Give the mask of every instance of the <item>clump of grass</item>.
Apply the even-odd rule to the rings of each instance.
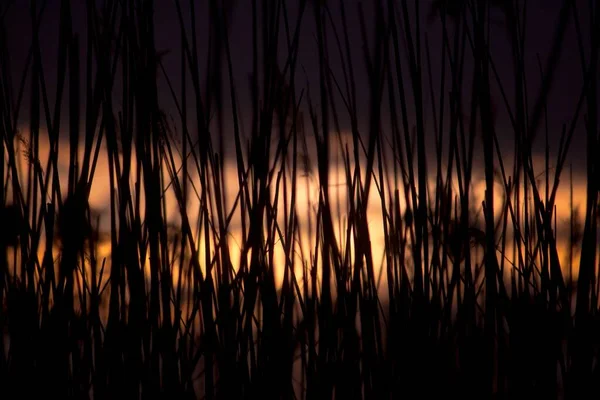
[[[599,9],[589,6],[590,22],[582,22],[579,2],[564,0],[548,59],[539,61],[540,90],[530,90],[526,53],[527,10],[522,2],[434,1],[429,11],[421,2],[375,0],[369,10],[343,2],[300,1],[296,7],[282,0],[254,0],[248,5],[252,51],[249,103],[236,79],[241,66],[234,64],[233,2],[207,2],[208,29],[203,37],[196,2],[173,1],[180,37],[168,54],[157,48],[154,2],[88,2],[84,15],[74,15],[70,0],[60,1],[56,59],[44,60],[38,32],[45,6],[30,2],[31,42],[23,71],[11,70],[6,19],[11,12],[0,8],[0,120],[2,134],[0,274],[0,328],[0,387],[21,396],[55,395],[62,398],[160,397],[195,398],[368,398],[433,396],[574,398],[597,391],[598,364],[597,161],[593,156],[598,130],[597,80]],[[572,200],[568,263],[559,257],[558,187],[576,129],[587,132],[587,191],[580,230]],[[558,128],[547,122],[552,85],[569,23],[575,28],[584,84],[571,121]],[[514,71],[501,74],[493,50],[490,13],[500,9]],[[105,220],[94,220],[90,193],[100,183],[108,200]],[[314,59],[302,59],[306,25],[314,29]],[[544,182],[539,181],[534,144],[544,137]],[[498,115],[503,115],[511,133],[512,154],[501,139]],[[550,158],[550,137],[561,136],[555,161]],[[304,63],[313,62],[317,79],[306,82]],[[85,18],[86,32],[74,32],[74,19]],[[163,62],[168,56],[179,62],[175,74]],[[426,13],[437,29],[430,31],[421,16]],[[358,37],[353,36],[350,15],[357,18]],[[480,194],[477,180],[482,174],[484,190]]]

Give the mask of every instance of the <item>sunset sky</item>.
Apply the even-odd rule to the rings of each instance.
[[[575,28],[571,22],[568,28],[548,105],[550,145],[553,150],[557,147],[562,124],[570,121],[582,89],[582,70]],[[544,66],[548,57],[562,2],[561,0],[527,0],[526,61],[529,101],[532,108],[538,92],[540,77],[537,59],[538,54]],[[249,78],[252,68],[252,32],[251,1],[231,1],[235,6],[231,19],[231,31],[230,36],[236,88],[240,94],[240,111],[250,113]],[[180,28],[174,0],[155,1],[156,48],[158,52],[167,51],[162,60],[167,74],[177,87],[180,70]],[[15,91],[18,87],[31,41],[31,24],[28,1],[10,2],[6,13],[7,35]],[[368,35],[373,33],[374,2],[344,1],[353,53],[353,67],[355,72],[358,98],[369,99],[369,86],[364,61],[358,9],[360,2],[364,11]],[[299,69],[296,78],[297,90],[310,88],[313,98],[318,97],[318,63],[314,16],[310,3],[304,14],[300,32]],[[48,92],[52,94],[56,83],[56,62],[60,0],[48,0],[42,16],[39,36]],[[512,58],[503,13],[497,8],[491,10],[491,48],[492,58],[502,78],[507,96],[512,105],[514,92]],[[419,1],[423,44],[426,37],[430,47],[434,92],[438,92],[441,45],[441,22],[429,18],[431,6],[429,1]],[[207,1],[201,1],[196,3],[199,55],[207,54],[207,25],[208,18]],[[86,51],[86,32],[85,1],[72,1],[73,15],[73,31],[80,34],[81,55]],[[512,143],[511,128],[496,83],[492,82],[492,96],[497,108],[500,137]],[[582,167],[586,139],[581,135],[583,123],[578,123],[580,128],[574,139],[571,152],[575,166]],[[329,33],[329,61],[333,74],[341,78],[341,64],[333,33]],[[163,106],[168,113],[177,114],[163,77],[159,76],[159,89],[163,95]],[[338,1],[330,1],[331,17],[339,35],[343,35]],[[583,39],[589,40],[589,24],[582,3],[574,2],[580,5],[578,10]],[[298,2],[286,2],[292,25],[297,15]],[[543,136],[539,135],[535,148],[543,155]],[[27,107],[22,107],[22,124],[27,124]],[[280,44],[281,58],[286,54],[283,37]],[[342,130],[349,129],[349,121],[342,118]],[[368,107],[364,107],[361,118],[363,122],[367,119]],[[430,109],[430,99],[425,99],[425,106]],[[226,97],[225,115],[230,104]],[[225,78],[225,95],[228,86]],[[386,123],[385,113],[382,122]],[[583,47],[590,46],[584,42]]]
[[[555,162],[555,157],[563,124],[569,124],[582,89],[582,69],[575,28],[569,24],[548,105],[548,129],[551,165]],[[562,0],[533,0],[528,2],[527,47],[526,64],[530,109],[536,100],[540,84],[540,76],[537,57],[546,65]],[[240,109],[244,122],[243,133],[249,134],[251,116],[251,105],[249,93],[249,75],[252,69],[252,26],[250,1],[237,1],[231,22],[231,41],[235,83],[240,93]],[[174,1],[156,1],[156,47],[158,51],[167,51],[162,60],[167,74],[175,85],[179,85],[179,77],[181,53],[180,28]],[[17,91],[32,38],[28,1],[15,1],[8,9],[5,16],[8,28],[6,37],[10,53],[13,90]],[[297,91],[308,88],[314,101],[318,103],[318,62],[313,11],[308,6],[302,25],[300,39],[299,68],[296,78]],[[350,30],[350,41],[353,45],[353,64],[357,87],[357,98],[364,99],[365,107],[359,110],[359,125],[364,128],[368,122],[369,83],[366,78],[357,0],[344,1]],[[48,93],[54,93],[57,71],[56,58],[58,34],[59,0],[48,0],[42,18],[39,36]],[[492,29],[491,52],[510,103],[514,103],[514,94],[512,58],[503,15],[497,8],[492,13]],[[583,121],[580,116],[567,163],[573,165],[575,204],[584,207],[586,146]],[[435,88],[439,85],[441,44],[441,24],[428,18],[430,8],[428,1],[419,2],[423,43],[427,39],[431,52],[431,65]],[[514,137],[497,85],[492,82],[492,94],[494,105],[497,109],[497,130],[505,161],[512,166],[512,145]],[[106,157],[101,155],[90,198],[91,206],[106,211],[108,196],[108,174]],[[80,54],[85,55],[86,18],[84,1],[73,1],[73,30],[80,34]],[[570,214],[568,168],[563,173],[557,202],[559,223],[566,223]],[[207,23],[207,1],[197,2],[199,54],[207,54]],[[544,140],[542,124],[534,144],[534,163],[536,175],[544,176]],[[158,84],[162,107],[177,121],[176,111],[163,76],[159,75]],[[341,74],[341,65],[333,33],[330,33],[329,60],[334,75]],[[381,220],[376,204],[370,209],[373,214],[373,242],[381,241]],[[373,30],[373,1],[363,1],[367,29]],[[341,18],[337,1],[330,1],[331,17],[341,35]],[[24,102],[18,127],[25,133],[28,129],[28,104]],[[584,11],[578,9],[584,40],[590,37]],[[341,129],[343,135],[349,136],[350,125],[342,110]],[[297,17],[297,2],[287,2],[292,22]],[[233,141],[225,135],[226,156],[233,157]],[[389,130],[389,113],[384,107],[382,118],[382,130]],[[230,167],[230,182],[236,182],[234,158],[225,163]],[[227,80],[225,78],[225,116],[230,115]],[[42,142],[39,156],[44,161],[48,150]],[[426,114],[430,115],[431,99],[425,99]],[[237,186],[228,187],[230,200],[237,191]],[[223,132],[230,132],[231,124],[226,118]],[[483,178],[481,169],[474,172],[474,178]],[[482,151],[476,151],[476,160],[481,161]],[[335,174],[340,166],[332,165],[330,170]],[[475,188],[482,188],[482,182],[475,180]],[[314,146],[314,140],[308,137],[309,147]],[[190,117],[190,126],[192,130],[196,123]],[[311,181],[308,186],[316,188],[316,181]],[[114,107],[120,107],[117,94]],[[66,144],[67,126],[65,122],[64,138]],[[286,50],[282,43],[280,50],[283,55]],[[304,193],[307,199],[315,194]],[[68,122],[68,116],[63,114],[64,121]],[[314,147],[307,153],[314,154]]]

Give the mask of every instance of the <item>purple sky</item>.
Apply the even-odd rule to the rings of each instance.
[[[570,121],[582,87],[581,64],[574,25],[570,23],[566,37],[561,59],[557,70],[555,83],[549,98],[549,110],[550,142],[553,150],[557,148],[562,124]],[[530,108],[536,99],[540,81],[536,56],[539,55],[544,65],[548,56],[562,0],[530,0],[528,5],[527,54],[526,58]],[[251,1],[238,1],[232,20],[231,42],[236,85],[243,92],[248,88],[248,79],[252,66]],[[16,92],[31,39],[31,23],[29,18],[28,1],[14,1],[6,13],[7,38],[11,61],[13,88]],[[180,28],[173,0],[156,1],[156,46],[158,50],[170,50],[164,57],[164,63],[168,73],[177,86],[180,67]],[[305,16],[300,39],[299,70],[296,79],[297,89],[305,88],[308,81],[314,100],[318,101],[318,65],[317,48],[314,37],[316,31],[312,11],[309,7]],[[40,31],[40,41],[49,93],[54,93],[56,70],[59,7],[60,0],[48,0]],[[501,14],[495,10],[493,17],[496,22],[492,27],[492,56],[504,81],[509,100],[513,104],[512,63],[509,44],[506,38]],[[358,97],[368,104],[369,90],[363,59],[357,7],[359,2],[355,0],[344,1],[348,15],[355,71]],[[428,1],[421,1],[421,26],[430,43],[434,78],[440,64],[441,26],[439,22],[427,23]],[[493,82],[493,96],[498,108],[498,132],[503,143],[512,143],[511,131],[498,90]],[[577,165],[584,168],[586,146],[582,120],[580,120],[570,153]],[[206,54],[207,1],[200,1],[197,6],[200,54]],[[86,27],[84,1],[72,1],[74,21],[73,30],[85,38]],[[586,2],[576,1],[582,25],[582,31],[585,38],[589,38],[589,22]],[[339,56],[332,39],[329,53],[332,71],[341,78]],[[159,85],[166,110],[175,114],[166,86],[162,80]],[[329,1],[334,22],[341,31],[341,20],[338,1]],[[373,1],[363,1],[368,29],[372,29]],[[250,116],[250,100],[247,93],[242,93],[240,109]],[[543,136],[538,136],[535,150],[543,154]],[[359,118],[365,122],[368,118],[366,105],[360,112]],[[293,20],[297,1],[289,9]],[[81,40],[81,54],[85,54],[85,40]],[[25,102],[22,114],[26,119],[28,106]],[[348,121],[342,120],[343,128],[348,128]],[[426,99],[426,110],[430,109],[430,100]],[[385,128],[387,117],[384,111],[383,118]],[[250,126],[247,119],[246,130]],[[226,98],[227,108],[230,101]]]

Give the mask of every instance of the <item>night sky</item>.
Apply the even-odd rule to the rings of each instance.
[[[575,29],[571,18],[548,105],[549,139],[552,152],[557,150],[562,124],[570,122],[582,88],[582,70]],[[527,2],[527,52],[526,61],[530,110],[539,92],[540,77],[537,56],[546,64],[559,13],[563,2],[559,0],[532,0]],[[252,26],[250,1],[237,1],[232,17],[231,42],[235,79],[240,98],[240,109],[244,117],[244,131],[249,135],[250,115],[249,77],[252,67]],[[31,40],[31,23],[29,15],[29,1],[12,1],[2,7],[7,28],[7,40],[10,53],[13,88],[16,93]],[[167,51],[163,58],[165,69],[177,87],[180,64],[180,26],[173,0],[155,1],[156,47],[158,51]],[[309,3],[303,20],[300,39],[299,68],[296,78],[297,90],[309,88],[314,100],[318,101],[318,63],[314,16]],[[49,94],[54,92],[56,77],[56,62],[60,0],[47,0],[39,35]],[[492,56],[505,85],[510,104],[514,104],[512,59],[503,14],[497,9],[492,9]],[[370,92],[364,62],[361,36],[359,27],[358,0],[345,1],[353,55],[353,66],[357,80],[357,97],[367,104]],[[423,39],[427,38],[431,50],[432,70],[435,86],[439,81],[439,73],[441,41],[441,22],[429,19],[430,1],[422,1],[420,14]],[[512,147],[512,131],[496,84],[492,81],[492,95],[497,111],[499,138],[509,152]],[[576,169],[585,168],[585,135],[581,116],[570,153]],[[199,1],[197,5],[199,55],[206,54],[207,44],[207,1]],[[85,39],[86,25],[84,1],[72,1],[74,26],[73,30]],[[158,81],[162,104],[167,112],[175,116],[176,112],[162,75]],[[331,68],[336,76],[341,77],[340,56],[330,33],[329,54]],[[586,19],[587,2],[576,1],[584,40],[589,40],[589,23]],[[338,1],[330,1],[331,17],[341,35],[341,19]],[[363,5],[368,29],[373,32],[373,2],[364,0]],[[297,2],[287,2],[292,22],[297,14]],[[533,151],[543,154],[543,136],[539,135]],[[361,124],[368,121],[368,107],[359,109]],[[21,113],[21,127],[26,125],[28,106],[24,106]],[[229,115],[230,103],[225,85],[225,115]],[[349,120],[341,118],[342,130],[349,129]],[[384,108],[382,120],[384,131],[388,120]],[[81,55],[85,54],[85,40],[81,40]],[[431,99],[425,99],[426,112],[430,109]],[[283,44],[280,48],[282,57],[287,52]]]

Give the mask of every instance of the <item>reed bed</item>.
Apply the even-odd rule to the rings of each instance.
[[[600,346],[598,243],[598,60],[600,41],[600,8],[592,1],[562,0],[549,55],[540,58],[535,77],[527,66],[527,1],[442,1],[376,0],[367,9],[355,2],[307,0],[252,0],[248,8],[251,76],[240,85],[231,31],[234,1],[171,1],[179,33],[168,54],[159,48],[154,1],[87,1],[82,13],[68,0],[61,0],[55,25],[57,53],[42,47],[39,30],[51,2],[31,0],[29,6],[31,36],[22,70],[11,65],[10,4],[0,6],[0,131],[2,135],[0,270],[0,330],[0,385],[2,397],[115,398],[427,398],[457,396],[469,398],[590,398],[600,393],[598,353]],[[547,122],[562,48],[578,47],[582,86],[570,120],[558,127]],[[586,169],[576,175],[585,185],[577,208],[573,199],[573,171],[567,162],[572,141],[581,134],[587,142]],[[510,51],[510,68],[501,71],[493,52],[492,15],[500,16]],[[309,36],[314,50],[309,61],[302,49]],[[567,223],[557,220],[558,208],[570,209]],[[575,44],[565,40],[567,29],[574,29]],[[304,61],[315,63],[311,80]],[[85,30],[73,29],[83,19]],[[99,195],[107,200],[99,211]]]

